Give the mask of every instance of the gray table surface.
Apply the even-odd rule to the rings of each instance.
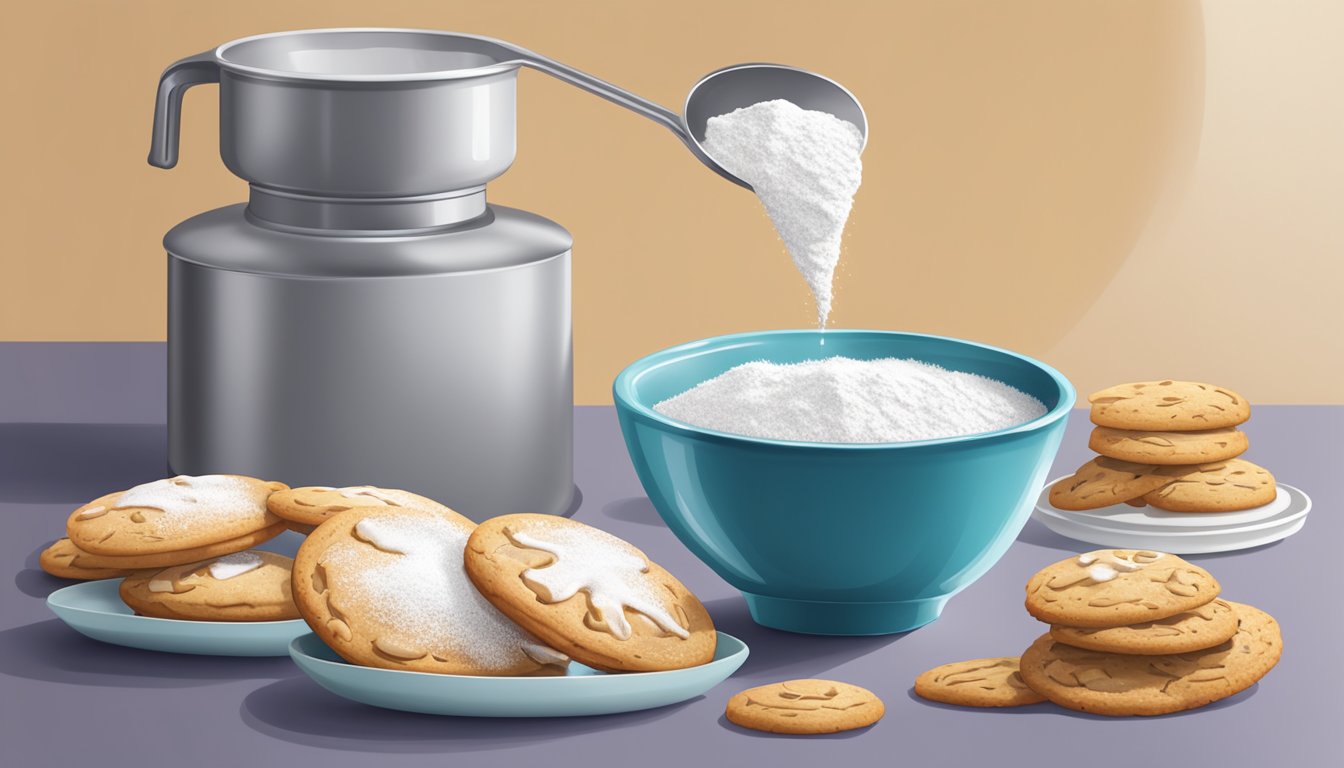
[[[681,547],[648,504],[624,451],[612,408],[576,409],[576,481],[584,496],[576,518],[627,538],[673,572],[704,600],[719,627],[750,644],[751,657],[733,678],[698,699],[663,709],[605,717],[514,720],[455,719],[384,711],[340,699],[308,680],[285,658],[252,660],[158,654],[100,644],[75,634],[47,612],[44,596],[65,583],[37,570],[37,552],[60,533],[69,509],[102,493],[164,475],[164,347],[160,344],[0,344],[0,564],[0,740],[6,765],[278,765],[557,765],[708,766],[728,764],[790,765],[816,762],[921,766],[1028,765],[1066,761],[1078,767],[1129,766],[1148,761],[1209,766],[1339,764],[1344,757],[1344,655],[1337,650],[1344,631],[1337,566],[1344,529],[1344,484],[1339,483],[1344,407],[1264,406],[1246,427],[1253,443],[1248,456],[1309,493],[1316,503],[1304,530],[1286,541],[1243,552],[1190,558],[1215,572],[1229,598],[1258,605],[1281,620],[1287,649],[1279,666],[1255,688],[1202,710],[1159,718],[1111,719],[1070,712],[1046,704],[1001,711],[960,709],[923,702],[911,693],[913,677],[928,667],[964,658],[1019,654],[1043,629],[1022,610],[1023,584],[1041,566],[1089,546],[1054,535],[1033,521],[992,571],[950,602],[942,619],[906,635],[872,638],[823,638],[780,633],[753,625],[739,596]],[[774,681],[813,675],[851,681],[874,690],[887,704],[886,718],[869,730],[827,737],[777,737],[738,729],[722,718],[726,699],[739,689]],[[1054,474],[1070,472],[1086,454],[1086,416],[1075,411]]]

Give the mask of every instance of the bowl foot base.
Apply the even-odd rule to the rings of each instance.
[[[909,631],[934,621],[940,614],[949,597],[941,597],[899,602],[834,602],[799,600],[758,595],[744,592],[744,596],[753,619],[762,626],[794,633],[847,636],[866,636],[892,634]]]

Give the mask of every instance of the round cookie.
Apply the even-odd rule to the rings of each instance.
[[[808,735],[833,733],[867,727],[881,719],[885,712],[885,705],[876,695],[864,688],[840,682],[816,679],[800,679],[760,686],[738,693],[729,699],[725,713],[728,720],[741,727],[778,734]]]
[[[235,475],[206,475],[198,477],[178,476],[140,485],[123,492],[108,494],[75,510],[67,519],[67,533],[76,547],[91,554],[121,556],[137,556],[192,549],[243,537],[277,525],[281,520],[267,511],[266,499],[272,492],[288,488],[284,484]]]
[[[1044,697],[1029,688],[1020,675],[1018,657],[997,657],[950,663],[926,671],[916,679],[914,687],[916,694],[928,700],[969,707],[1009,707],[1027,705],[1046,701]]]
[[[1188,431],[1237,426],[1250,418],[1250,405],[1242,396],[1228,389],[1198,382],[1164,380],[1123,384],[1101,390],[1090,395],[1092,422],[1099,426],[1130,430]]]
[[[1223,512],[1254,508],[1272,502],[1277,492],[1274,477],[1265,469],[1241,458],[1192,467],[1160,489],[1145,494],[1144,500],[1155,507],[1174,512]]]
[[[338,488],[322,486],[310,486],[280,490],[270,495],[266,503],[268,511],[289,523],[290,528],[306,534],[326,520],[338,513],[356,507],[403,507],[434,511],[448,509],[434,500],[405,491],[379,488],[367,485]]]
[[[1136,625],[1107,628],[1085,628],[1056,625],[1051,627],[1050,633],[1055,640],[1080,648],[1104,652],[1143,655],[1159,655],[1185,653],[1213,647],[1232,638],[1238,630],[1238,616],[1230,603],[1219,598],[1204,605],[1163,619]]]
[[[1244,453],[1250,445],[1245,433],[1233,427],[1185,432],[1165,432],[1117,429],[1108,427],[1095,427],[1089,439],[1089,448],[1099,454],[1117,460],[1158,465],[1188,465],[1224,461]]]
[[[1163,619],[1204,605],[1218,596],[1221,586],[1208,572],[1174,555],[1142,550],[1107,549],[1090,552],[1054,563],[1033,575],[1026,587],[1026,610],[1042,622],[1077,627],[1110,627],[1125,626]]]
[[[249,550],[203,561],[156,570],[140,572],[125,579],[119,589],[122,600],[140,615],[160,618],[203,621],[253,622],[291,620],[300,617],[291,595],[291,559],[275,553]]]
[[[85,552],[77,547],[67,538],[59,539],[41,554],[40,561],[43,568],[54,575],[60,575],[47,568],[48,562],[54,568],[61,567],[84,570],[103,569],[129,572],[196,562],[245,550],[270,540],[285,530],[285,524],[278,522],[272,526],[232,539],[205,546],[144,555],[124,556],[99,555]]]
[[[124,577],[136,571],[132,568],[109,566],[95,566],[90,564],[87,558],[92,557],[77,549],[68,538],[61,538],[54,542],[39,555],[39,565],[42,570],[53,576],[68,579],[93,580]]]
[[[1282,649],[1281,631],[1273,618],[1254,607],[1233,603],[1240,620],[1240,629],[1231,640],[1206,650],[1166,655],[1128,655],[1101,653],[1058,642],[1048,633],[1039,638],[1022,656],[1021,672],[1028,685],[1058,705],[1077,710],[1111,716],[1158,715],[1200,707],[1240,692],[1257,682],[1278,662]]]
[[[656,671],[696,666],[713,660],[717,637],[707,610],[678,580],[629,543],[600,530],[562,517],[516,513],[482,522],[471,535],[466,552],[466,570],[475,585],[501,611],[546,642],[584,664],[608,671]]]
[[[1051,486],[1049,497],[1050,504],[1059,509],[1076,511],[1100,508],[1137,499],[1171,482],[1171,477],[1160,473],[1158,466],[1151,464],[1138,464],[1105,457],[1096,457],[1080,467],[1072,477],[1062,479]]]
[[[463,568],[463,551],[475,524],[450,509],[424,510],[403,507],[359,506],[337,514],[318,527],[299,548],[294,564],[293,591],[298,610],[309,625],[334,651],[353,664],[390,669],[465,675],[514,675],[563,674],[569,659],[520,629],[476,591]]]

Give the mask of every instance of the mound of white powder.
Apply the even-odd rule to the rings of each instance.
[[[840,356],[794,364],[755,362],[740,365],[683,393],[654,405],[656,413],[702,428],[766,439],[832,443],[871,443],[912,441],[988,432],[1012,427],[1042,416],[1047,410],[1039,400],[999,381],[977,375],[951,371],[919,361],[890,358],[862,361]]]
[[[759,103],[708,119],[704,144],[705,151],[727,170],[752,186],[796,265],[814,294],[820,327],[824,328],[831,309],[833,276],[841,253],[842,236],[862,174],[860,155],[864,140],[857,126],[824,112],[805,110],[783,99]]]

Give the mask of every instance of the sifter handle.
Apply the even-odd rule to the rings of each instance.
[[[156,98],[151,147],[148,158],[149,165],[166,169],[174,167],[178,160],[182,97],[186,90],[194,85],[220,82],[220,72],[215,54],[213,50],[179,60],[165,69],[160,79]]]

